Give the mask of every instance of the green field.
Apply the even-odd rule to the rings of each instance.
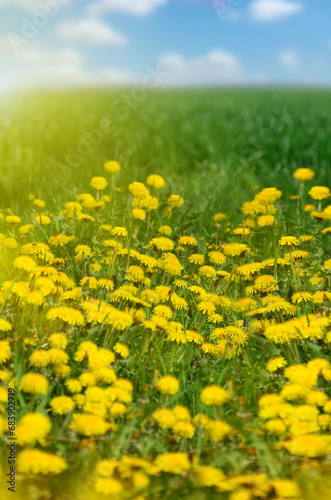
[[[295,168],[307,166],[317,171],[321,185],[330,182],[331,132],[331,119],[328,109],[331,99],[331,91],[287,90],[202,90],[152,92],[140,103],[133,101],[130,107],[123,104],[129,90],[115,92],[103,91],[41,92],[11,97],[0,103],[1,116],[0,127],[1,196],[4,203],[11,204],[16,200],[24,198],[24,193],[31,192],[50,199],[63,191],[63,186],[78,191],[108,158],[115,158],[123,165],[124,175],[141,181],[151,172],[161,172],[184,189],[187,197],[211,196],[210,188],[217,189],[218,204],[224,208],[229,187],[235,189],[237,201],[241,202],[256,185],[271,186],[277,184],[280,189],[285,189]],[[120,100],[123,105],[113,108],[114,99]],[[106,119],[106,129],[101,127]]]
[[[5,499],[14,497],[3,480],[9,472],[6,440],[15,437],[16,497],[23,500],[327,500],[331,485],[331,320],[331,204],[331,138],[330,91],[270,89],[242,90],[153,91],[138,103],[127,99],[130,91],[47,91],[1,97],[0,104],[0,384],[0,490]]]

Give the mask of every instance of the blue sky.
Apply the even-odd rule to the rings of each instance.
[[[0,89],[27,86],[34,87],[100,85],[140,85],[152,70],[158,73],[157,85],[167,86],[228,85],[261,85],[288,84],[329,86],[331,82],[331,1],[325,0],[184,0],[0,0]]]

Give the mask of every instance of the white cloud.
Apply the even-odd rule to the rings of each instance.
[[[169,0],[100,0],[91,4],[88,9],[88,13],[92,15],[98,15],[108,11],[117,11],[132,15],[142,16],[150,14],[160,6],[165,4]]]
[[[143,80],[142,76],[131,71],[118,68],[111,67],[96,71],[88,69],[82,64],[82,59],[76,52],[67,50],[59,51],[45,51],[38,49],[28,49],[16,54],[16,59],[10,59],[11,64],[10,71],[7,71],[5,75],[0,75],[0,92],[24,88],[56,88],[79,87],[99,87],[135,85],[141,85]],[[12,62],[17,62],[14,66]]]
[[[239,60],[235,56],[224,51],[219,50],[210,53],[203,57],[186,60],[178,55],[170,55],[162,57],[159,64],[163,71],[169,74],[166,83],[170,85],[195,85],[232,83],[239,80],[241,67]]]
[[[298,13],[303,10],[304,5],[300,2],[295,1],[279,0],[254,0],[250,6],[250,16],[253,21],[262,22],[266,22],[279,20]]]
[[[280,54],[278,58],[280,64],[285,67],[290,68],[295,68],[299,66],[300,62],[298,57],[294,52],[290,51],[285,51]]]
[[[83,60],[83,56],[74,50],[65,48],[66,49],[48,50],[32,44],[28,45],[24,45],[18,50],[14,50],[8,37],[0,40],[0,54],[10,61],[18,61],[23,63],[34,64],[46,63],[51,64],[80,64]]]
[[[72,42],[99,45],[103,44],[120,45],[126,44],[127,40],[123,35],[117,32],[105,23],[98,20],[90,20],[86,19],[86,20],[64,22],[58,25],[57,31],[62,38]]]

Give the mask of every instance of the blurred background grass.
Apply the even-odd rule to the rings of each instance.
[[[331,116],[328,111],[331,90],[257,89],[253,90],[227,89],[157,91],[148,93],[140,102],[131,99],[129,106],[123,103],[130,90],[94,90],[42,91],[16,94],[0,99],[0,163],[1,167],[0,190],[2,207],[22,205],[30,192],[49,201],[57,199],[68,201],[68,191],[74,193],[85,191],[92,175],[103,175],[103,163],[110,159],[117,159],[124,167],[120,185],[135,179],[144,181],[149,173],[158,173],[171,180],[178,192],[183,192],[186,198],[214,197],[219,209],[226,208],[234,196],[239,203],[251,197],[253,188],[275,186],[286,192],[293,172],[297,167],[309,167],[317,172],[316,185],[330,185],[331,133]]]

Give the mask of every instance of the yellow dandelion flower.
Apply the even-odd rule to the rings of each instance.
[[[217,443],[223,440],[225,436],[227,436],[231,430],[231,426],[225,422],[221,420],[209,420],[209,421],[206,427],[208,431],[208,436],[210,440]]]
[[[269,432],[278,436],[280,436],[284,434],[287,428],[282,419],[278,418],[274,418],[276,419],[271,419],[267,421],[264,425],[264,428]]]
[[[130,352],[129,348],[127,345],[118,342],[114,345],[113,349],[116,353],[120,354],[122,358],[126,358],[129,356]]]
[[[161,471],[179,475],[190,470],[191,466],[188,455],[187,453],[173,452],[175,453],[167,453],[159,455],[158,456],[155,461],[155,464]]]
[[[35,413],[26,413],[19,421],[16,430],[17,444],[23,446],[29,444],[34,444],[37,442],[43,446],[47,445],[45,439],[51,431],[52,425],[50,419],[42,413],[37,412]]]
[[[190,439],[194,436],[195,432],[195,428],[194,427],[190,422],[186,421],[178,421],[173,425],[172,430],[174,434],[181,437]]]
[[[46,204],[45,201],[37,198],[36,197],[33,201],[33,205],[37,207],[42,209],[45,208]]]
[[[57,396],[59,397],[52,398],[50,402],[50,406],[52,409],[54,413],[61,415],[67,414],[73,410],[75,405],[73,400],[70,397],[66,396]]]
[[[84,325],[84,318],[82,314],[79,310],[69,307],[59,306],[61,307],[57,307],[51,308],[47,313],[45,318],[53,320],[59,319],[71,325]]]
[[[221,470],[214,467],[199,465],[193,468],[194,477],[198,487],[210,487],[217,486],[225,477]]]
[[[132,217],[133,217],[140,220],[145,220],[146,218],[146,214],[145,210],[144,210],[140,208],[134,208],[132,211]]]
[[[113,174],[117,173],[121,171],[121,167],[119,163],[116,161],[107,161],[104,165],[104,170],[109,173]]]
[[[80,393],[82,389],[82,385],[78,379],[69,379],[65,381],[65,385],[69,392],[73,393],[71,394]]]
[[[43,375],[35,373],[30,372],[23,375],[20,382],[20,390],[29,393],[39,395],[46,395],[48,391],[49,386],[49,382],[47,378]]]
[[[222,252],[216,251],[212,251],[208,253],[208,256],[211,263],[217,265],[222,265],[226,261],[226,257],[225,256]]]
[[[12,327],[11,323],[10,323],[6,320],[2,318],[0,318],[0,331],[5,332],[11,331]]]
[[[160,189],[164,187],[165,185],[165,181],[163,177],[159,175],[155,174],[150,174],[152,175],[149,175],[146,182],[148,186],[153,187],[157,189]]]
[[[299,455],[299,456],[312,458],[326,455],[328,453],[331,451],[331,436],[327,435],[308,434],[298,436],[291,440],[283,443],[283,447],[287,449],[292,455]]]
[[[201,401],[205,404],[208,405],[220,405],[228,401],[230,398],[229,394],[221,387],[216,385],[211,385],[202,389],[200,396]]]
[[[58,474],[64,471],[67,467],[65,460],[58,456],[53,454],[44,452],[40,450],[34,449],[27,449],[18,453],[17,460],[17,469],[20,474],[32,474],[36,475],[41,474],[45,475],[52,474]]]
[[[180,195],[176,195],[174,194],[170,196],[167,201],[170,208],[179,208],[184,205],[184,200]]]
[[[65,349],[68,343],[67,337],[64,334],[60,333],[54,333],[50,335],[49,340],[51,346],[55,348],[64,349]]]
[[[37,267],[37,265],[33,259],[31,257],[27,256],[20,256],[15,259],[12,266],[18,269],[21,269],[27,272],[31,272],[33,270]]]
[[[301,243],[300,242],[299,238],[292,236],[284,236],[280,238],[279,242],[278,242],[280,246],[284,246],[289,247],[297,246]]]
[[[178,241],[178,244],[184,246],[197,246],[197,240],[192,236],[181,236]]]
[[[31,366],[40,367],[46,367],[50,363],[50,359],[49,352],[46,350],[41,349],[35,351],[31,354],[29,358],[29,362]]]
[[[311,188],[308,193],[310,195],[312,199],[320,201],[329,198],[331,195],[331,193],[329,188],[324,186],[315,186]]]
[[[281,368],[282,368],[287,365],[287,362],[285,358],[281,356],[270,359],[269,362],[268,360],[266,367],[269,372],[274,372]]]
[[[315,176],[315,172],[308,168],[298,168],[293,174],[293,178],[298,180],[302,182],[304,182],[312,180]]]
[[[108,184],[107,180],[103,177],[93,177],[90,182],[90,186],[98,191],[104,190],[108,185]]]
[[[13,215],[9,215],[5,217],[5,222],[9,223],[10,224],[17,224],[21,223],[21,218],[18,216]]]
[[[227,256],[233,257],[242,256],[249,252],[250,252],[250,250],[246,244],[236,243],[228,243],[223,246],[223,253]]]
[[[162,226],[160,226],[158,230],[159,233],[165,235],[170,235],[172,232],[172,228],[170,226],[164,225]]]
[[[41,215],[37,214],[35,217],[36,222],[42,225],[47,225],[51,224],[51,220],[50,217],[47,216],[42,214]]]
[[[138,199],[143,199],[150,195],[150,193],[148,189],[143,183],[135,181],[129,185],[129,190],[131,194],[133,194],[134,197]]]
[[[153,416],[156,421],[161,429],[168,429],[172,428],[176,421],[176,418],[172,410],[171,410],[164,408],[160,408],[153,413]]]
[[[156,383],[156,389],[160,391],[163,394],[167,394],[172,395],[176,394],[179,390],[179,382],[177,378],[171,375],[167,375],[163,377]]]
[[[282,192],[273,187],[269,188],[265,188],[254,197],[254,201],[256,201],[263,205],[268,205],[272,204],[276,201],[281,198],[282,194]]]
[[[3,363],[7,362],[11,357],[12,355],[10,345],[8,341],[0,341],[0,362]]]
[[[100,493],[104,495],[112,495],[110,496],[119,498],[118,495],[120,495],[123,491],[123,486],[119,480],[113,478],[109,478],[97,477],[94,484],[94,490],[98,493]]]
[[[292,295],[291,300],[294,304],[297,304],[309,302],[312,300],[312,294],[309,292],[297,292]]]
[[[73,420],[71,426],[76,432],[85,436],[93,436],[104,435],[108,431],[111,426],[110,424],[106,422],[103,418],[97,415],[90,414],[73,414]]]
[[[27,234],[35,229],[35,226],[31,224],[27,224],[22,226],[19,228],[19,234],[22,236]]]
[[[2,247],[8,249],[15,249],[18,247],[18,243],[15,238],[9,237],[2,239],[1,244]]]
[[[273,291],[278,289],[278,287],[276,279],[271,275],[261,275],[255,279],[254,285],[254,289],[259,292],[262,293],[269,293]]]
[[[263,215],[259,217],[257,221],[258,226],[263,227],[275,224],[276,222],[276,218],[272,215]]]
[[[199,275],[200,275],[205,278],[214,279],[217,277],[216,270],[211,266],[204,265],[199,268]]]

